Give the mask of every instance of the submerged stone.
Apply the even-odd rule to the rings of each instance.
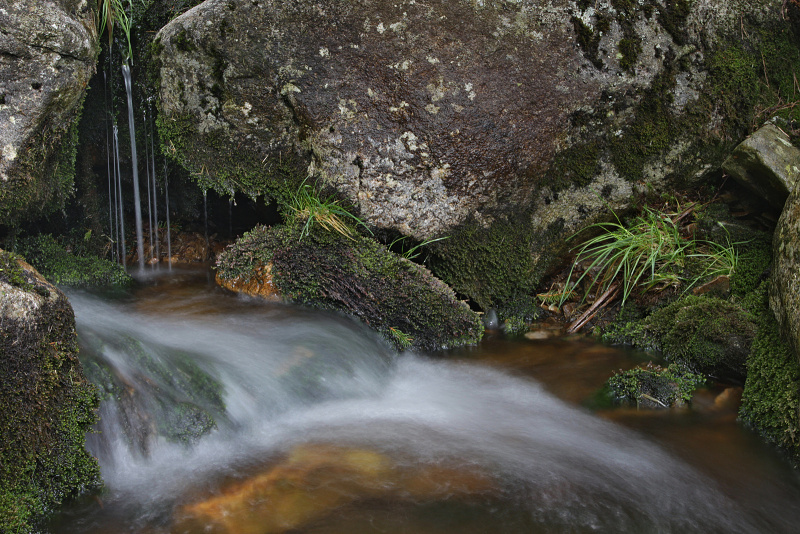
[[[392,252],[372,239],[361,236],[349,237],[320,230],[302,238],[299,228],[282,226],[270,228],[261,226],[246,234],[218,256],[217,279],[232,290],[260,287],[275,288],[283,300],[328,309],[339,310],[358,318],[400,348],[431,350],[475,343],[481,339],[484,329],[481,319],[465,302],[458,300],[451,289],[422,266]],[[251,293],[263,294],[263,289]]]
[[[445,500],[489,493],[496,489],[492,478],[471,466],[452,466],[436,464],[401,465],[385,454],[374,450],[328,445],[305,444],[293,448],[287,456],[272,467],[241,482],[227,485],[218,495],[203,501],[184,506],[177,512],[173,532],[192,531],[197,528],[222,534],[274,534],[299,529],[343,506],[371,499],[404,499],[419,502]]]
[[[766,124],[738,145],[722,165],[722,169],[743,185],[771,204],[777,210],[782,209],[787,198],[794,188],[796,180],[800,175],[800,150],[792,144],[788,135],[773,124]]]

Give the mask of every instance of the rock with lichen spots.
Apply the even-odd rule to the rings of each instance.
[[[5,224],[49,213],[63,206],[64,201],[72,194],[77,119],[89,80],[94,73],[98,50],[96,25],[92,9],[86,0],[21,0],[13,2],[4,2],[0,12],[0,133],[0,219]]]

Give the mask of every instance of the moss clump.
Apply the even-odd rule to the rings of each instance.
[[[768,441],[790,454],[794,462],[800,462],[800,368],[797,357],[780,335],[778,325],[768,306],[768,282],[764,281],[755,292],[758,309],[758,333],[753,342],[747,365],[747,375],[740,410],[740,417],[742,421],[753,428]]]
[[[429,350],[476,343],[483,335],[483,326],[478,316],[464,303],[456,299],[452,291],[423,267],[391,252],[372,239],[361,236],[350,239],[339,234],[327,232],[315,225],[301,241],[299,224],[278,227],[258,227],[246,234],[219,256],[217,267],[220,277],[228,280],[238,278],[249,280],[260,266],[272,263],[272,282],[285,300],[321,308],[340,310],[357,317],[382,334],[399,348],[405,348],[393,331],[401,333],[400,339],[411,339],[411,348]]]
[[[691,295],[680,299],[654,312],[644,319],[609,331],[605,336],[606,340],[615,343],[624,343],[646,350],[659,350],[668,361],[680,364],[692,371],[740,381],[746,374],[745,363],[757,328],[751,315],[735,304],[724,300]]]
[[[630,38],[625,38],[619,41],[619,49],[622,56],[620,60],[620,65],[622,69],[629,72],[633,72],[636,62],[641,51],[641,45],[638,39]]]
[[[126,287],[132,283],[132,279],[125,271],[122,266],[105,259],[88,256],[84,257],[71,254],[48,233],[36,236],[20,239],[17,247],[36,269],[55,284],[76,287]]]
[[[12,534],[34,532],[46,515],[67,498],[97,487],[100,482],[99,470],[95,459],[86,453],[84,446],[85,433],[96,420],[97,397],[95,389],[84,378],[78,358],[73,314],[65,296],[19,262],[17,271],[7,267],[18,260],[0,249],[0,294],[4,303],[0,317],[0,411],[0,531]]]
[[[646,407],[651,408],[677,406],[690,402],[694,391],[705,384],[705,378],[701,375],[689,372],[677,364],[671,364],[666,368],[649,363],[644,367],[638,367],[625,371],[619,371],[606,381],[606,385],[617,403],[625,403],[639,407]]]
[[[475,221],[468,221],[453,231],[449,239],[432,244],[429,248],[431,255],[428,262],[431,271],[454,289],[458,294],[468,296],[484,310],[497,308],[502,316],[519,315],[518,309],[531,309],[536,287],[544,274],[546,258],[558,257],[565,245],[558,237],[563,226],[563,221],[558,221],[541,232],[531,231],[530,213],[522,212],[493,222],[490,226],[486,227]],[[537,260],[534,253],[545,260]],[[524,313],[529,319],[533,318]]]

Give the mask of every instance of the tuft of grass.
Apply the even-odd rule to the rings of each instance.
[[[737,258],[733,245],[724,246],[683,236],[679,224],[680,217],[662,213],[646,207],[641,215],[629,226],[624,226],[615,212],[615,222],[598,223],[590,226],[584,230],[599,230],[599,234],[585,241],[580,245],[576,260],[569,274],[559,305],[569,298],[569,293],[585,280],[589,282],[584,296],[597,287],[602,293],[616,280],[621,281],[623,305],[636,288],[643,291],[660,290],[685,284],[687,290],[702,280],[719,275],[731,275],[735,269]],[[573,281],[576,265],[588,261],[590,266]],[[693,269],[686,269],[689,263],[701,267]]]
[[[404,251],[400,254],[407,259],[412,260],[418,257],[421,253],[420,249],[432,243],[448,239],[451,236],[444,236],[442,237],[425,240],[407,250],[402,250]],[[398,244],[402,245],[408,236],[401,236],[391,242],[388,247],[390,250]]]
[[[131,37],[132,19],[126,10],[123,0],[98,0],[97,7],[97,11],[99,15],[97,22],[99,32],[97,33],[101,34],[108,29],[109,49],[111,48],[114,26],[117,25],[125,34],[127,46],[127,60],[132,60],[133,55],[132,50]],[[128,0],[128,11],[133,12],[133,0]]]
[[[335,232],[349,239],[353,240],[353,228],[348,224],[348,220],[364,227],[368,233],[373,234],[362,220],[343,207],[331,196],[322,199],[316,189],[304,180],[296,192],[290,195],[288,206],[295,214],[297,219],[305,221],[300,233],[300,240],[307,236],[315,224],[330,232]]]

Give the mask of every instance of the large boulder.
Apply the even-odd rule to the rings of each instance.
[[[740,144],[723,163],[722,169],[743,185],[768,202],[778,211],[782,209],[787,198],[793,189],[796,181],[800,174],[800,150],[792,144],[789,136],[775,125],[770,123],[760,128]]]
[[[0,224],[13,224],[21,220],[48,213],[60,207],[72,193],[77,132],[77,118],[89,80],[94,72],[97,53],[97,32],[92,11],[87,0],[20,0],[4,3],[0,11],[0,132]]]
[[[510,301],[516,293],[530,292],[571,233],[611,208],[623,208],[637,191],[657,191],[692,182],[718,166],[751,125],[754,105],[763,94],[761,48],[768,50],[764,58],[774,87],[782,87],[786,61],[800,61],[787,23],[780,20],[780,2],[642,1],[608,2],[541,0],[478,2],[463,0],[416,0],[293,1],[208,0],[167,24],[160,32],[154,46],[160,74],[160,130],[166,149],[194,174],[202,185],[228,195],[235,191],[281,198],[297,186],[285,176],[313,176],[353,204],[367,224],[423,239],[449,234],[451,239],[437,243],[431,265],[453,288],[484,306]]]
[[[0,531],[7,533],[26,533],[34,531],[37,523],[67,497],[78,494],[98,485],[100,478],[97,461],[84,450],[85,434],[96,420],[97,392],[86,380],[77,357],[77,344],[73,311],[65,295],[19,258],[0,249]]]

